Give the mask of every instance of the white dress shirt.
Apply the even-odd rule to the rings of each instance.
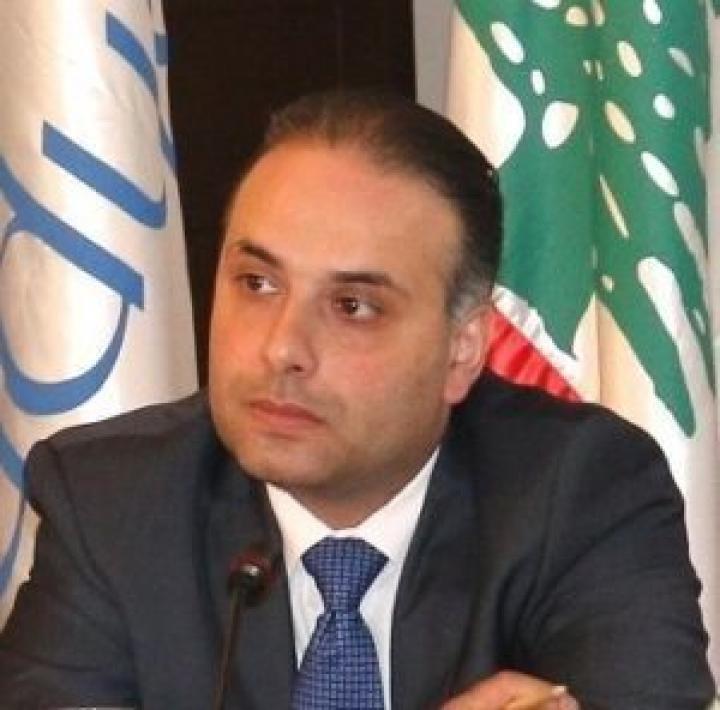
[[[353,537],[363,539],[385,554],[389,559],[364,596],[359,610],[369,628],[377,650],[383,688],[385,708],[390,710],[391,687],[390,658],[391,625],[396,593],[402,569],[426,494],[430,476],[438,454],[437,448],[418,474],[386,504],[356,527],[339,530],[331,529],[296,501],[291,495],[271,484],[267,484],[269,498],[282,535],[284,556],[288,580],[293,624],[296,658],[299,666],[314,629],[317,618],[324,610],[323,601],[313,578],[304,568],[301,558],[305,551],[326,536]]]

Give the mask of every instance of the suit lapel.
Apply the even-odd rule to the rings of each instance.
[[[461,459],[462,447],[444,445],[432,476],[426,499],[401,577],[393,618],[392,645],[393,710],[417,710],[437,707],[455,690],[466,650],[468,631],[482,579],[481,549],[485,546],[478,538],[483,533],[478,525],[477,492],[472,483],[471,471]]]
[[[227,588],[227,575],[232,559],[252,545],[263,545],[276,560],[277,574],[267,597],[259,605],[244,610],[241,617],[229,694],[233,700],[231,706],[249,708],[289,707],[291,687],[295,665],[293,640],[286,578],[280,554],[282,549],[279,533],[267,501],[264,486],[248,478],[228,456],[220,465],[214,489],[211,494],[206,532],[206,557],[208,561],[209,591],[219,639],[223,639],[228,629],[230,610]]]

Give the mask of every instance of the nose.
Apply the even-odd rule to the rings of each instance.
[[[287,297],[277,308],[269,328],[264,346],[264,357],[271,369],[277,374],[292,374],[308,376],[317,369],[317,356],[314,345],[314,328],[309,308]]]

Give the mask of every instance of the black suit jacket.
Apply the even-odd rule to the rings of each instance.
[[[688,559],[681,500],[656,445],[633,427],[598,407],[560,403],[541,393],[514,387],[486,374],[452,417],[401,577],[392,628],[392,694],[394,710],[434,708],[451,695],[502,668],[515,668],[568,685],[586,708],[699,710],[714,692],[705,657],[706,640],[697,605],[698,584]],[[153,407],[97,425],[68,430],[33,448],[28,463],[31,497],[42,519],[31,581],[23,587],[0,643],[0,708],[8,709],[80,705],[142,704],[144,710],[200,710],[210,707],[228,606],[226,575],[232,556],[258,540],[281,547],[262,487],[247,477],[228,456],[215,436],[203,395],[176,404]],[[286,579],[282,572],[265,602],[244,614],[231,687],[236,709],[288,709],[295,662]]]

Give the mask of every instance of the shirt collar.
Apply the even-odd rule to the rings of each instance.
[[[305,551],[326,536],[347,537],[357,537],[363,539],[385,554],[391,562],[403,562],[418,520],[438,453],[437,447],[422,468],[392,499],[357,526],[334,531],[316,517],[287,492],[271,483],[266,484],[270,502],[282,535],[286,569],[289,575],[293,573]]]

